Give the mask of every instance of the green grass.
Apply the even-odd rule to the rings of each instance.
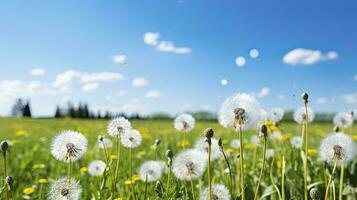
[[[89,199],[97,196],[99,180],[86,173],[80,173],[80,168],[85,167],[93,160],[98,159],[105,160],[103,152],[95,145],[98,135],[106,135],[107,120],[44,119],[28,119],[0,118],[0,140],[9,140],[13,143],[8,154],[9,172],[15,179],[15,199],[22,199],[24,188],[34,187],[34,192],[30,195],[32,199],[44,199],[52,181],[66,176],[67,165],[53,158],[50,152],[50,147],[53,137],[59,132],[65,130],[74,130],[83,133],[89,141],[89,150],[83,158],[73,164],[73,176],[79,180],[83,188],[82,199]],[[303,179],[302,162],[299,150],[291,148],[288,138],[295,135],[301,135],[301,126],[291,123],[282,123],[280,128],[285,139],[278,141],[268,140],[268,148],[275,148],[275,156],[267,161],[266,169],[264,173],[260,190],[260,197],[263,193],[270,194],[266,199],[278,199],[278,193],[272,185],[276,185],[281,194],[281,174],[282,154],[286,159],[285,188],[285,199],[303,199]],[[136,170],[144,161],[154,159],[154,152],[150,147],[157,138],[162,141],[159,150],[159,159],[166,161],[165,152],[169,147],[177,154],[183,149],[178,145],[183,136],[174,129],[172,121],[149,120],[133,120],[132,126],[143,134],[143,142],[139,148],[133,150],[133,165]],[[262,148],[257,146],[257,166],[252,170],[253,156],[253,148],[245,149],[246,170],[247,199],[252,199],[259,173],[261,160]],[[186,136],[190,143],[189,147],[193,146],[195,142],[202,134],[203,130],[209,127],[214,129],[216,138],[222,137],[228,143],[232,138],[237,138],[237,134],[227,129],[220,127],[217,122],[199,121],[193,131]],[[320,192],[324,194],[324,164],[318,160],[318,155],[310,155],[309,160],[309,184],[323,182],[317,186]],[[123,148],[119,179],[119,194],[115,196],[127,199],[131,187],[123,183],[129,179],[128,150]],[[333,127],[329,124],[311,124],[310,129],[310,149],[317,149],[320,139],[326,134],[332,131]],[[229,180],[228,174],[222,173],[226,167],[225,162],[221,159],[213,163],[213,183],[224,183],[228,188]],[[172,194],[181,199],[191,199],[189,184],[173,179],[170,185]],[[347,169],[345,183],[357,188],[356,178],[357,174],[355,168],[357,158]],[[207,175],[204,175],[201,180],[193,182],[196,186],[195,191],[197,197],[202,189],[207,186]],[[145,183],[137,180],[134,184],[138,199],[143,199]],[[148,199],[156,199],[155,183],[148,183]],[[110,194],[110,184],[108,179],[106,187],[101,192],[102,199],[107,199]],[[237,176],[235,156],[229,157],[233,170],[233,175]],[[250,147],[249,140],[254,131],[244,133],[246,147]],[[43,177],[50,182],[42,185],[37,182]],[[167,174],[160,179],[166,189]],[[234,176],[234,197],[237,193],[237,182]],[[38,164],[44,164],[46,168],[40,169],[33,168]],[[0,164],[1,180],[3,180],[3,166]],[[224,145],[225,149],[230,148],[229,143]],[[115,155],[114,147],[109,153]],[[337,177],[334,184],[338,187]],[[238,153],[237,149],[234,154]]]

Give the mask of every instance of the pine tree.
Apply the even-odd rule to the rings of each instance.
[[[29,101],[28,100],[24,106],[23,105],[22,111],[22,115],[23,117],[27,117],[31,118],[32,117],[30,105]]]

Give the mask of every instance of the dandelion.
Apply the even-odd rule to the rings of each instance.
[[[268,119],[274,123],[275,124],[277,124],[281,119],[282,121],[282,119],[284,115],[284,110],[282,108],[276,107],[274,108],[272,108],[269,114],[269,115]]]
[[[200,151],[193,149],[187,149],[189,150],[185,150],[176,156],[173,161],[172,166],[172,170],[175,176],[179,179],[188,181],[197,179],[201,177],[205,170],[206,169],[207,161],[205,154]]]
[[[81,133],[73,131],[66,131],[57,135],[54,140],[51,147],[51,152],[52,154],[57,160],[65,162],[72,162],[76,161],[82,157],[86,152],[88,143],[87,140]]]
[[[167,158],[168,162],[167,160],[167,165],[169,169],[168,170],[168,175],[166,189],[167,192],[168,191],[169,186],[170,186],[170,182],[172,167],[172,163],[173,159],[172,161],[174,155],[173,151],[170,149],[168,149],[165,154]],[[165,193],[167,194],[168,197],[168,192]]]
[[[166,163],[165,162],[165,161],[160,160],[156,160],[157,163],[160,164],[162,171],[164,174],[168,173],[169,170]]]
[[[228,99],[221,105],[218,116],[218,120],[220,124],[224,127],[228,128],[232,128],[239,133],[240,149],[239,163],[240,165],[240,187],[242,192],[241,195],[242,200],[245,200],[244,170],[243,135],[242,131],[255,127],[258,123],[262,121],[262,110],[260,107],[260,105],[255,98],[251,95],[243,93],[239,93]]]
[[[108,134],[113,137],[120,137],[127,131],[132,129],[131,124],[126,118],[122,117],[118,117],[111,120],[108,125],[107,130]]]
[[[233,139],[232,141],[231,139],[230,146],[231,148],[235,149],[239,149],[240,145],[240,141],[237,139]]]
[[[340,181],[340,199],[342,199],[343,186],[344,172],[344,166],[348,164],[356,155],[356,148],[352,138],[345,134],[341,132],[336,132],[338,133],[333,133],[324,138],[321,142],[319,149],[319,156],[321,160],[330,163],[334,163],[334,165],[327,187],[326,186],[325,200],[328,198],[329,188],[333,178],[337,166],[341,166]]]
[[[219,138],[218,142],[219,148],[223,156],[226,163],[227,167],[224,171],[224,172],[229,174],[229,180],[230,192],[233,193],[233,178],[232,173],[231,166],[227,157],[224,151],[223,144],[223,142],[221,138]]]
[[[222,184],[214,184],[212,187],[212,199],[215,200],[230,200],[231,198],[231,194],[230,194],[228,189]],[[199,199],[201,200],[205,200],[209,199],[209,188],[206,188],[201,194]]]
[[[92,175],[93,176],[99,176],[103,175],[103,172],[104,174],[106,168],[106,164],[103,161],[99,160],[94,160],[96,161],[92,161],[88,166],[88,173]]]
[[[141,143],[142,141],[142,137],[139,131],[133,129],[131,130],[126,132],[122,135],[121,139],[121,143],[124,147],[129,148],[134,148],[138,147]]]
[[[88,168],[86,167],[81,167],[80,170],[81,173],[85,173],[88,172]]]
[[[35,190],[31,187],[27,187],[29,188],[25,188],[23,191],[23,194],[26,195],[31,195],[34,191]]]
[[[162,166],[159,162],[155,161],[145,161],[141,166],[139,171],[140,177],[141,180],[145,182],[153,182],[159,180],[162,174],[163,170],[162,171]]]
[[[100,149],[111,148],[113,145],[112,141],[110,139],[103,136],[99,136],[98,139],[98,146]]]
[[[259,176],[258,181],[255,192],[254,199],[255,200],[257,199],[259,191],[261,181],[265,166],[266,157],[267,145],[267,139],[268,129],[266,125],[264,124],[260,126],[259,135],[260,136],[264,138],[263,154],[262,163],[262,167]]]
[[[192,130],[194,128],[195,124],[195,119],[191,116],[193,115],[187,114],[182,114],[175,118],[174,122],[174,126],[177,131],[184,132],[188,132]]]
[[[354,120],[352,115],[348,113],[339,113],[333,118],[333,122],[335,126],[343,128],[348,128],[352,126],[353,122],[353,120]]]
[[[307,116],[306,117],[305,107],[302,107],[298,109],[294,112],[294,118],[295,122],[299,123],[300,124],[306,124],[306,120]],[[314,119],[315,114],[313,110],[312,109],[308,107],[307,109],[308,115],[308,122],[311,123]]]
[[[299,136],[295,136],[291,138],[290,141],[291,146],[295,148],[301,148],[302,142],[302,138]]]
[[[44,184],[48,183],[48,180],[43,178],[39,179],[38,183],[40,184]]]
[[[48,193],[48,200],[79,200],[81,195],[82,190],[80,184],[79,186],[79,182],[74,179],[71,180],[71,189],[68,189],[67,184],[68,181],[67,178],[61,178],[52,184],[50,189]]]
[[[7,177],[8,176],[7,167],[7,152],[9,147],[9,143],[6,141],[2,141],[0,144],[0,149],[3,155],[3,165],[4,173],[4,177]],[[9,191],[8,187],[5,187],[5,194],[6,200],[9,200]]]
[[[211,138],[211,159],[214,160],[218,159],[219,158],[222,156],[222,153],[220,152],[217,139],[213,138]],[[207,158],[208,152],[208,146],[209,146],[207,142],[206,143],[206,138],[202,138],[198,140],[195,145],[195,149],[196,149],[204,153],[206,156]]]

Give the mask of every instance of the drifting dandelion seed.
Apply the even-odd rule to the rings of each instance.
[[[219,111],[219,115],[218,120],[221,125],[226,128],[232,128],[236,130],[241,127],[245,130],[255,127],[259,122],[263,120],[261,116],[261,110],[260,105],[255,98],[251,95],[243,93],[238,93],[232,97],[225,100],[221,107]]]
[[[89,164],[88,169],[88,173],[92,175],[93,176],[102,176],[106,169],[106,165],[103,161],[99,160],[94,160],[96,161],[93,161]]]
[[[72,161],[70,162],[76,161],[79,159],[86,153],[87,149],[88,142],[87,140],[81,133],[73,131],[64,131],[56,136],[52,144],[51,148],[51,152],[54,157],[60,161],[67,162]]]
[[[65,178],[61,178],[52,184],[50,189],[48,193],[48,200],[76,200],[80,199],[81,194],[82,190],[80,184],[79,186],[79,182],[74,179],[71,180],[71,187],[69,191],[67,184],[69,179]]]
[[[113,137],[121,137],[125,132],[130,130],[132,129],[131,124],[126,118],[122,117],[117,117],[119,118],[112,119],[109,123],[107,129],[108,134]]]
[[[301,124],[305,124],[306,122],[306,118],[305,107],[302,107],[298,109],[294,112],[294,119],[297,123]],[[308,113],[308,122],[311,123],[314,119],[315,114],[313,110],[312,109],[308,107],[307,109]]]
[[[189,132],[190,131],[194,128],[195,124],[195,119],[191,116],[193,115],[187,114],[182,114],[175,118],[174,122],[174,126],[177,131],[185,132]]]
[[[163,172],[162,165],[162,164],[157,161],[145,161],[141,166],[139,171],[140,177],[141,180],[145,182],[153,182],[159,180]]]
[[[213,138],[211,138],[211,159],[212,161],[217,159],[221,157],[222,155],[221,151],[220,151],[217,139]],[[207,158],[208,150],[208,143],[206,142],[206,138],[202,138],[198,140],[195,145],[195,149],[204,153]]]
[[[290,141],[291,146],[295,148],[300,148],[302,144],[302,138],[299,136],[295,136],[291,138]]]
[[[272,108],[269,115],[268,119],[276,124],[277,123],[281,120],[282,120],[282,119],[284,115],[284,110],[281,108],[275,107],[277,108]]]
[[[237,139],[233,139],[232,141],[231,139],[230,146],[231,148],[235,149],[239,149],[240,145],[240,141]]]
[[[337,132],[339,133],[333,133],[327,136],[321,141],[319,149],[319,156],[322,161],[325,161],[329,163],[333,163],[338,162],[338,165],[344,164],[347,165],[350,161],[354,159],[356,155],[356,147],[354,142],[351,137],[341,132]]]
[[[212,188],[212,200],[229,200],[231,199],[231,195],[228,190],[227,187],[222,184],[214,184]],[[205,188],[207,189],[204,189],[200,196],[199,200],[205,200],[209,199],[209,188]]]
[[[349,113],[339,113],[333,118],[333,122],[335,126],[343,128],[348,128],[352,126],[353,122],[353,116]]]
[[[113,145],[112,141],[110,139],[103,136],[99,136],[98,139],[98,147],[101,149],[107,148],[111,148]]]
[[[121,137],[121,143],[124,147],[129,148],[135,148],[139,146],[141,144],[142,140],[142,136],[139,131],[133,129],[124,133]]]
[[[197,150],[191,149],[182,152],[175,157],[172,164],[172,171],[177,178],[181,180],[185,180],[187,181],[194,180],[200,178],[203,174],[206,168],[207,164],[207,160],[205,154]]]

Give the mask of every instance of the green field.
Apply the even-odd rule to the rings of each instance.
[[[85,172],[80,172],[80,168],[87,167],[90,162],[97,159],[105,160],[103,151],[96,146],[98,135],[106,135],[107,120],[44,119],[28,119],[0,118],[0,140],[8,140],[12,142],[8,155],[8,167],[9,173],[15,179],[14,190],[15,199],[23,199],[24,195],[33,199],[45,199],[49,186],[54,180],[67,175],[67,165],[57,160],[51,155],[50,148],[54,136],[59,132],[65,130],[73,130],[83,133],[89,141],[88,153],[81,159],[73,164],[73,176],[80,181],[83,190],[82,199],[98,198],[98,192],[103,179],[94,177]],[[283,154],[286,162],[285,185],[285,199],[303,199],[303,180],[302,163],[299,150],[291,147],[289,140],[292,136],[301,134],[301,127],[296,124],[283,122],[280,126],[283,137],[279,140],[268,140],[268,148],[273,148],[275,152],[274,156],[268,160],[259,195],[267,194],[267,199],[277,199],[281,196],[282,162]],[[133,150],[133,166],[136,170],[144,161],[154,159],[154,152],[151,147],[156,139],[160,139],[161,143],[158,151],[159,159],[166,162],[165,152],[170,147],[176,155],[183,149],[178,145],[183,138],[183,134],[178,132],[174,129],[172,121],[149,120],[133,120],[131,125],[143,135],[143,142],[139,147]],[[322,195],[325,189],[324,164],[318,160],[317,149],[321,138],[332,131],[333,126],[329,124],[311,124],[310,129],[310,142],[311,154],[309,158],[309,184],[317,183],[317,187]],[[250,144],[250,137],[255,131],[244,133],[246,168],[247,199],[252,199],[253,192],[259,175],[262,151],[262,146],[254,146]],[[214,129],[216,138],[222,137],[225,149],[236,155],[239,151],[231,149],[229,142],[232,138],[237,138],[237,134],[227,129],[222,128],[217,122],[198,121],[193,131],[187,134],[188,144],[187,148],[192,147],[197,139],[202,136],[203,130],[209,127]],[[124,182],[130,180],[129,173],[128,150],[122,148],[119,181],[119,193],[115,198],[129,199],[130,186]],[[189,183],[171,179],[170,187],[171,199],[175,196],[179,199],[192,199]],[[222,183],[229,187],[229,175],[223,171],[227,167],[223,159],[213,162],[213,183]],[[154,183],[146,184],[138,179],[133,185],[135,189],[137,199],[144,199],[145,188],[147,185],[147,199],[157,199]],[[357,187],[357,173],[355,167],[357,159],[346,169],[345,187]],[[232,166],[233,178],[233,196],[237,194],[236,168],[237,160],[234,155],[228,158]],[[200,195],[201,190],[207,186],[207,178],[205,174],[200,180],[194,181],[196,198]],[[100,192],[101,199],[108,199],[110,195],[110,181],[108,180]],[[253,169],[253,156],[255,147],[257,151],[256,165]],[[160,180],[166,189],[167,175],[163,175]],[[3,165],[0,164],[1,180],[3,180]],[[109,153],[115,156],[115,148],[111,148]],[[39,183],[39,179],[47,179],[48,183]],[[338,188],[338,177],[334,183]],[[26,191],[31,194],[25,195]],[[29,189],[33,189],[32,194]]]

